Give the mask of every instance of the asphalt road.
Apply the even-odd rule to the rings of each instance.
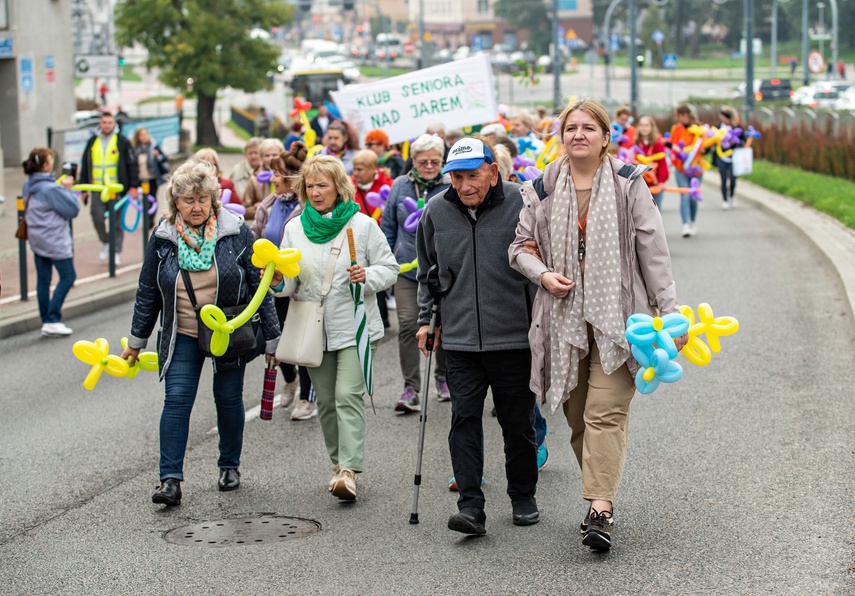
[[[456,499],[446,488],[450,467],[446,443],[450,405],[430,401],[420,525],[409,525],[418,418],[396,416],[391,409],[400,387],[394,336],[382,342],[376,364],[377,416],[368,413],[366,472],[360,478],[358,502],[343,506],[326,492],[329,469],[317,420],[293,422],[277,407],[270,423],[255,418],[247,422],[240,491],[217,492],[215,418],[210,388],[210,369],[206,369],[192,420],[182,506],[166,510],[149,502],[157,480],[158,422],[163,389],[149,372],[132,381],[104,377],[92,393],[80,387],[88,368],[71,356],[71,340],[42,340],[36,332],[0,341],[0,594],[506,594],[672,593],[841,594],[854,592],[852,515],[855,430],[853,326],[834,275],[818,253],[790,228],[747,204],[723,213],[712,198],[701,204],[697,237],[680,239],[676,196],[668,196],[665,215],[681,302],[695,306],[702,301],[740,320],[741,332],[723,340],[723,351],[703,370],[687,364],[683,381],[634,399],[628,459],[616,507],[615,549],[600,556],[582,546],[577,527],[583,512],[579,474],[569,448],[569,432],[561,414],[548,416],[550,461],[540,478],[538,496],[543,522],[528,528],[514,527],[504,489],[500,429],[485,411],[487,537],[469,539],[444,528]],[[323,530],[305,538],[261,546],[206,548],[168,544],[164,532],[194,522],[268,513],[318,520]],[[130,325],[131,304],[69,321],[76,339],[107,338],[115,347]],[[247,373],[245,395],[248,408],[259,404],[263,365],[256,361]]]

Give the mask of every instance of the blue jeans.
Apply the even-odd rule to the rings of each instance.
[[[698,202],[691,198],[689,194],[681,194],[680,212],[683,224],[693,223],[696,219],[698,207]],[[674,174],[679,188],[690,188],[690,179],[685,173],[675,170]],[[699,181],[702,179],[698,177]]]
[[[662,208],[664,195],[664,191],[660,192],[652,195],[654,201],[657,207],[661,214]]]
[[[57,323],[61,321],[61,309],[66,296],[76,280],[76,274],[72,258],[56,260],[34,254],[37,274],[37,298],[40,316],[43,323]],[[52,298],[50,296],[50,288],[53,266],[57,269],[59,279]]]
[[[183,465],[189,431],[190,414],[196,397],[201,372],[205,359],[199,352],[196,338],[177,333],[172,359],[165,377],[165,400],[160,422],[160,479],[175,478],[183,481]],[[213,389],[219,436],[219,468],[239,468],[245,417],[245,409],[242,395],[245,365],[221,371],[214,371]]]

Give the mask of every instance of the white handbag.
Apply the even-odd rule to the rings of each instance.
[[[752,173],[753,167],[753,148],[747,147],[741,147],[734,149],[732,156],[732,170],[734,176],[744,176]]]
[[[321,302],[291,300],[275,355],[277,361],[313,368],[321,364],[323,356],[324,328],[324,302],[330,290],[336,263],[341,250],[346,229],[344,227],[333,244],[321,290]]]

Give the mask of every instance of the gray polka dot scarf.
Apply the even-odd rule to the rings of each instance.
[[[592,325],[605,373],[610,374],[619,368],[631,354],[624,335],[625,327],[621,305],[621,262],[618,221],[613,170],[607,155],[594,176],[587,221],[584,284],[578,257],[579,238],[577,197],[568,159],[562,166],[555,187],[552,205],[552,221],[551,246],[554,271],[576,282],[574,289],[563,299],[551,297],[551,405],[554,410],[569,397],[569,392],[577,386],[579,361],[588,354],[587,323]]]

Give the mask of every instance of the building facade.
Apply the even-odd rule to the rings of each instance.
[[[71,11],[70,0],[0,0],[0,106],[0,146],[4,166],[19,166],[34,146],[47,146],[47,131],[48,127],[66,129],[74,126],[75,97],[74,90]]]

